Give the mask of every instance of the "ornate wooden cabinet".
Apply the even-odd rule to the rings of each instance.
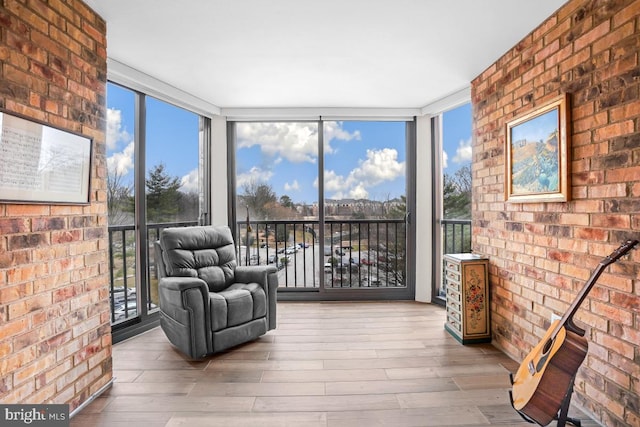
[[[446,294],[446,318],[445,329],[463,344],[491,341],[488,272],[488,259],[472,254],[446,254],[444,258],[444,275]]]

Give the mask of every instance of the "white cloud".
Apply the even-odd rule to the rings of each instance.
[[[133,169],[134,165],[134,155],[135,145],[132,140],[121,152],[116,152],[107,158],[107,163],[108,173],[112,174],[116,174],[122,176],[126,175],[129,171]]]
[[[337,174],[332,170],[326,170],[324,176],[324,188],[325,192],[337,192],[345,188],[345,180],[343,176]],[[318,182],[317,177],[314,183],[314,187],[318,187]]]
[[[237,175],[236,180],[237,188],[240,189],[249,184],[256,182],[268,182],[271,178],[273,176],[273,172],[266,170],[264,170],[258,167],[252,167],[248,172],[242,173]]]
[[[342,128],[343,122],[324,122],[324,131],[323,135],[324,141],[324,151],[325,155],[337,152],[331,147],[330,143],[335,139],[344,141],[359,140],[361,139],[360,131],[357,130],[352,133],[350,133]]]
[[[280,123],[262,122],[258,123],[237,123],[237,139],[239,148],[249,148],[257,144],[263,153],[271,157],[282,158],[294,163],[316,163],[318,155],[318,140],[316,123],[302,123],[298,122]],[[326,122],[325,127],[325,154],[333,152],[329,144],[331,140],[336,139],[344,140],[361,139],[358,131],[351,133],[342,129],[342,122]]]
[[[106,141],[107,149],[112,150],[117,148],[119,142],[129,143],[132,139],[131,135],[126,130],[122,128],[122,112],[119,110],[108,108],[107,111],[107,128]]]
[[[442,167],[443,169],[448,167],[448,154],[447,152],[443,150],[442,155]]]
[[[181,184],[180,191],[187,193],[194,192],[199,192],[199,172],[197,167],[191,171],[186,175],[181,178]]]
[[[349,174],[348,183],[355,182],[364,182],[369,186],[377,185],[385,181],[392,181],[405,173],[405,162],[397,162],[398,154],[397,150],[389,148],[385,148],[381,150],[367,150],[367,160],[360,161],[360,165]]]
[[[288,192],[291,191],[298,191],[300,188],[300,186],[297,180],[294,180],[293,183],[289,184],[288,182],[284,184],[284,190]]]
[[[367,158],[364,160],[360,160],[358,167],[352,170],[347,177],[338,174],[332,170],[326,170],[324,178],[324,188],[326,192],[331,193],[331,198],[335,199],[339,199],[347,197],[357,199],[369,198],[369,193],[368,189],[384,182],[392,181],[404,175],[406,167],[405,162],[398,162],[398,153],[396,149],[385,148],[380,150],[367,150]],[[317,187],[317,179],[313,186]]]
[[[369,196],[369,194],[365,187],[363,183],[359,183],[356,187],[351,189],[349,192],[349,197],[353,199],[367,199]]]
[[[465,140],[460,140],[455,156],[453,158],[453,163],[463,163],[470,162],[472,158],[471,138],[467,139],[469,140],[463,141]]]

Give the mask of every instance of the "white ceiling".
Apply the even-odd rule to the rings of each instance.
[[[108,57],[215,106],[223,108],[420,108],[467,87],[472,80],[561,6],[565,0],[181,0],[85,0],[107,23]]]

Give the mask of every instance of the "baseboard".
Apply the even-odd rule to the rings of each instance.
[[[112,377],[110,381],[102,387],[95,393],[92,395],[80,405],[76,409],[70,413],[70,418],[72,418],[79,413],[86,407],[113,385],[116,377]]]

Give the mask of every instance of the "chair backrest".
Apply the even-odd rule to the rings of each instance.
[[[162,258],[167,276],[197,277],[203,280],[208,284],[210,291],[215,292],[220,291],[227,287],[233,282],[236,265],[235,248],[230,228],[226,226],[193,226],[187,227],[164,228],[160,234],[160,245],[162,249]]]

